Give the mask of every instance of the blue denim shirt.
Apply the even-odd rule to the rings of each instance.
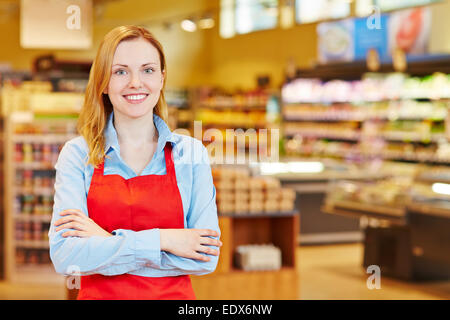
[[[55,167],[56,175],[53,215],[49,232],[50,256],[57,273],[68,274],[74,269],[82,275],[96,274],[109,275],[130,274],[151,277],[160,277],[193,274],[199,275],[214,272],[219,257],[210,255],[211,260],[207,262],[177,256],[160,249],[160,233],[158,228],[136,232],[131,230],[117,229],[112,237],[93,236],[88,238],[72,237],[65,238],[61,236],[67,229],[56,232],[54,222],[60,218],[60,212],[69,209],[78,209],[88,215],[87,204],[87,197],[94,169],[91,164],[85,165],[88,158],[88,147],[83,137],[79,136],[67,142],[62,149]],[[153,157],[140,175],[159,175],[166,174],[164,148],[167,141],[171,141],[178,188],[182,199],[185,228],[205,228],[219,231],[216,201],[216,191],[213,183],[210,164],[207,150],[199,140],[172,132],[161,118],[154,114],[153,119],[159,135],[157,148]],[[113,114],[111,114],[105,129],[106,152],[108,156],[105,160],[104,175],[115,174],[127,179],[137,176],[133,170],[122,160],[116,131],[113,124]]]

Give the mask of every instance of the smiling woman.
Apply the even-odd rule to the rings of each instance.
[[[221,245],[214,188],[208,154],[201,141],[171,132],[165,122],[167,111],[163,93],[167,71],[162,46],[146,29],[134,26],[124,26],[114,29],[105,36],[92,66],[83,108],[79,118],[78,129],[81,136],[69,141],[61,151],[56,166],[55,194],[52,223],[49,233],[51,258],[57,272],[65,274],[75,266],[82,276],[78,299],[195,299],[189,276],[209,273],[215,270]]]

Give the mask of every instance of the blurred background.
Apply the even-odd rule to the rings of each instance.
[[[133,24],[147,27],[164,46],[168,66],[166,91],[171,129],[201,139],[210,153],[223,245],[217,269],[213,274],[191,277],[198,299],[450,299],[450,131],[450,1],[414,0],[79,0],[0,0],[0,155],[0,179],[0,299],[74,299],[77,280],[56,274],[49,259],[48,232],[53,207],[54,164],[64,143],[77,135],[76,124],[93,59],[102,37],[115,26]],[[220,161],[218,145],[227,150],[228,161]],[[227,136],[226,129],[240,129]],[[200,133],[194,123],[201,120]]]

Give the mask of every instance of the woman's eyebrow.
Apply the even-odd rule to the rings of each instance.
[[[149,62],[149,63],[142,64],[141,66],[154,65],[158,65],[158,64],[153,62]],[[116,66],[128,67],[128,65],[124,64],[114,64],[113,67]]]

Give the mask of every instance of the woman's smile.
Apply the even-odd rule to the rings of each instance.
[[[135,104],[139,104],[141,103],[147,98],[148,94],[140,93],[138,94],[133,94],[123,95],[123,96],[128,103]]]

